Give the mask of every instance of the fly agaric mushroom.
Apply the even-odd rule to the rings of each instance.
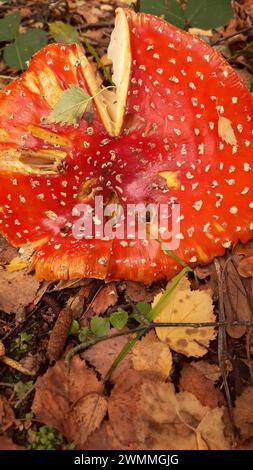
[[[73,209],[80,201],[94,205],[94,196],[102,195],[107,202],[113,197],[125,208],[127,204],[181,204],[181,230],[177,236],[180,242],[176,255],[192,266],[209,262],[239,240],[246,242],[252,235],[253,226],[252,163],[253,128],[252,123],[253,101],[252,96],[233,70],[219,54],[198,38],[178,29],[157,17],[124,9],[118,9],[108,52],[113,64],[114,90],[102,90],[97,78],[79,46],[54,44],[46,47],[34,56],[27,71],[4,90],[0,97],[0,165],[1,203],[0,231],[16,246],[31,245],[37,249],[33,257],[33,262],[38,278],[51,280],[82,277],[93,277],[105,279],[127,279],[149,283],[155,280],[170,278],[180,268],[176,260],[163,252],[158,239],[139,240],[137,235],[131,238],[75,239],[70,227],[74,220]],[[92,125],[83,118],[73,125],[50,121],[49,117],[65,90],[74,85],[78,86],[94,97],[90,105],[94,113]]]

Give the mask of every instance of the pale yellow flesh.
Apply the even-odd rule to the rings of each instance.
[[[124,9],[118,8],[116,12],[115,27],[112,33],[110,43],[108,49],[108,56],[112,63],[113,70],[113,74],[112,78],[115,88],[107,89],[94,98],[96,105],[102,121],[108,133],[113,136],[118,136],[122,128],[129,84],[131,65],[131,60],[130,37],[128,24]],[[88,61],[80,49],[80,56],[83,72],[86,80],[89,84],[90,91],[94,97],[99,90],[98,82]]]

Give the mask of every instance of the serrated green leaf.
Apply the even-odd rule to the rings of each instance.
[[[91,329],[88,327],[82,327],[80,330],[78,338],[81,343],[82,343],[86,342],[89,336],[92,335]]]
[[[65,23],[61,21],[56,21],[54,22],[48,23],[50,32],[53,38],[56,42],[71,43],[79,43],[80,41],[79,34],[75,27],[69,24]]]
[[[46,32],[40,29],[31,29],[26,32],[19,34],[15,41],[11,44],[6,46],[4,49],[4,59],[7,64],[11,67],[15,68],[19,70],[24,70],[26,67],[26,63],[32,56],[36,52],[40,49],[47,44],[47,37]]]
[[[109,318],[104,318],[97,316],[93,316],[90,323],[91,330],[94,335],[99,337],[106,336],[108,333],[110,329],[110,323]]]
[[[231,0],[188,0],[187,5],[185,12],[188,22],[191,27],[199,27],[205,29],[216,28],[224,25],[233,15],[233,11],[232,7]]]
[[[81,88],[73,84],[71,84],[68,89],[63,92],[58,102],[55,106],[48,118],[49,122],[61,123],[70,124],[75,124],[79,118],[81,118],[85,112],[92,98]]]
[[[128,318],[128,314],[125,310],[121,309],[120,309],[117,311],[112,313],[109,318],[110,320],[111,325],[115,328],[120,330],[127,324]]]
[[[19,29],[20,21],[21,17],[19,11],[14,13],[6,16],[0,20],[0,42],[5,41],[9,41],[13,40],[17,36]]]
[[[185,20],[184,11],[180,5],[176,0],[141,0],[141,11],[155,15],[160,16],[164,16],[165,20],[178,27],[184,29],[185,25]]]

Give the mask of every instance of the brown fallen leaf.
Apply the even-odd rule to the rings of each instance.
[[[47,349],[47,356],[50,361],[54,361],[60,358],[63,351],[72,321],[73,317],[73,313],[70,308],[66,307],[67,308],[62,309],[57,319],[50,336]]]
[[[191,362],[191,366],[193,367],[200,372],[209,380],[214,383],[218,381],[221,375],[221,371],[219,366],[215,364],[211,364],[209,363],[205,360],[198,360],[200,361],[195,361]]]
[[[95,367],[95,368],[104,379],[114,361],[120,352],[126,344],[130,336],[122,336],[114,338],[109,338],[105,341],[96,343],[95,345],[85,351],[81,355],[82,359],[85,359],[88,363]],[[114,371],[111,376],[111,380],[114,381],[120,376],[125,369],[129,369],[131,366],[130,356],[129,353]],[[117,331],[111,328],[110,333]]]
[[[72,358],[70,372],[66,371],[63,360],[59,361],[44,374],[44,376],[38,378],[36,384],[36,391],[32,407],[32,409],[39,421],[49,426],[52,426],[59,430],[69,440],[74,442],[78,448],[83,448],[88,436],[99,427],[107,411],[107,400],[102,396],[103,384],[97,380],[95,373],[92,369],[86,368],[84,364],[78,356]]]
[[[111,394],[108,405],[109,423],[111,432],[120,442],[123,449],[164,450],[172,449],[176,450],[185,449],[191,450],[198,449],[229,449],[230,441],[225,435],[225,425],[223,421],[224,408],[211,409],[207,406],[203,406],[195,396],[188,392],[175,393],[174,386],[170,383],[162,382],[158,376],[144,372],[137,374],[134,370],[121,376],[121,381],[116,384]]]
[[[1,266],[8,264],[16,255],[17,257],[17,249],[15,248],[7,242],[7,240],[0,235],[0,265],[3,265]]]
[[[11,273],[7,272],[4,268],[0,267],[0,309],[7,313],[16,313],[16,319],[19,323],[24,320],[24,315],[25,307],[32,303],[35,297],[40,285],[39,281],[37,281],[34,275],[28,274],[26,270]]]
[[[169,377],[172,369],[172,354],[169,348],[166,344],[159,342],[153,330],[143,338],[137,342],[130,353],[130,360],[132,361],[133,367],[136,371],[145,371],[158,374],[165,380]]]
[[[139,283],[131,281],[122,281],[119,286],[119,290],[125,292],[125,294],[126,300],[130,299],[132,301],[137,303],[138,302],[143,301],[148,302],[152,302],[154,299],[155,295],[157,295],[161,290],[161,288],[158,283],[151,286],[147,286],[141,283]]]
[[[91,304],[91,307],[94,313],[97,315],[103,314],[108,308],[113,306],[117,303],[118,297],[116,286],[114,282],[110,282],[110,283],[104,286],[97,294]]]
[[[163,379],[167,379],[171,373],[172,365],[172,355],[170,350],[167,345],[160,342],[153,331],[152,331],[135,344],[135,345],[125,358],[114,371],[110,379],[113,382],[117,381],[124,371],[133,369],[137,371],[146,371],[160,375]],[[124,337],[109,338],[106,342],[98,343],[83,353],[82,357],[95,367],[104,379],[112,364],[128,340],[130,336]],[[110,331],[113,332],[114,328]]]
[[[239,428],[241,442],[243,443],[253,437],[253,412],[252,414],[253,406],[253,387],[247,387],[243,392],[237,399],[235,403],[234,414],[235,425]]]
[[[168,322],[175,323],[186,322],[192,323],[215,322],[216,318],[213,312],[213,307],[211,293],[208,291],[202,291],[198,290],[194,291],[190,291],[190,284],[187,278],[183,278],[176,288],[168,298],[160,312],[155,318],[155,322]],[[202,328],[180,327],[158,327],[156,330],[157,335],[160,340],[167,343],[174,351],[181,353],[187,356],[191,356],[200,357],[207,353],[209,344],[216,336],[216,332],[214,327]],[[160,300],[161,293],[155,299],[153,306]]]
[[[252,277],[253,273],[253,255],[249,255],[251,256],[246,256],[239,262],[238,269],[239,275],[246,278],[251,277]]]
[[[180,386],[183,391],[191,392],[204,406],[208,406],[212,409],[225,404],[224,396],[219,389],[215,388],[212,382],[205,377],[205,375],[190,364],[184,363],[181,371]]]
[[[15,416],[14,412],[6,399],[2,396],[0,396],[0,432],[2,433],[6,431],[12,426],[15,421]]]
[[[16,444],[9,438],[5,436],[0,436],[0,451],[11,450],[24,450],[24,448],[23,447]]]

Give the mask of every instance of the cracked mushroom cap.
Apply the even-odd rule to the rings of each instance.
[[[84,277],[93,277],[105,279],[127,279],[149,283],[155,280],[169,278],[180,268],[176,261],[162,251],[160,241],[167,241],[158,233],[157,239],[138,240],[137,233],[122,238],[110,237],[77,239],[73,236],[72,225],[76,219],[77,203],[87,203],[94,207],[95,196],[103,196],[105,203],[118,202],[125,208],[130,204],[168,204],[172,208],[180,204],[180,231],[177,235],[179,245],[175,253],[188,264],[207,263],[240,240],[245,242],[252,236],[253,224],[252,168],[253,124],[253,99],[248,90],[233,70],[219,54],[199,39],[174,27],[160,18],[119,8],[108,52],[113,64],[113,79],[116,86],[115,90],[105,90],[92,100],[93,122],[89,125],[84,118],[74,125],[51,123],[47,119],[64,91],[74,83],[92,96],[100,90],[99,81],[83,52],[77,45],[50,44],[34,56],[27,71],[0,94],[0,231],[16,246],[31,245],[37,248],[32,261],[39,279],[51,280]],[[152,221],[147,221],[147,232],[152,234]],[[101,233],[103,229],[97,220],[95,231]]]

